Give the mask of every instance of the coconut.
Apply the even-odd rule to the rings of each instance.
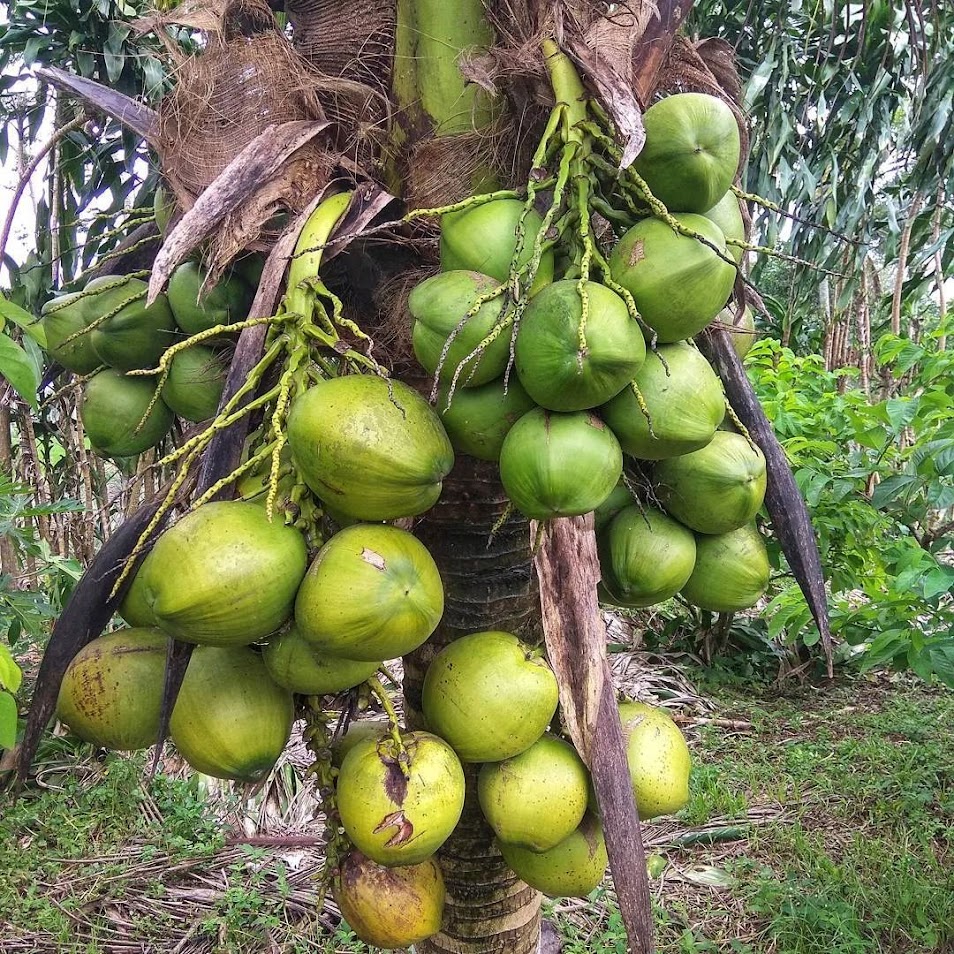
[[[754,605],[766,591],[770,577],[770,566],[765,544],[755,525],[751,524],[723,534],[697,537],[697,557],[695,569],[681,591],[686,600],[701,608],[717,612],[733,612],[746,609]]]
[[[517,267],[526,265],[532,257],[534,242],[542,226],[542,217],[534,210],[525,213],[524,201],[516,199],[496,199],[443,215],[441,225],[440,252],[441,270],[446,271],[461,269],[475,271],[490,276],[502,284],[509,281],[511,264],[518,242],[517,234],[520,230],[522,243]],[[553,252],[548,250],[542,254],[530,294],[534,294],[551,281],[553,276]]]
[[[157,742],[168,639],[155,628],[132,628],[117,631],[95,639],[82,648],[71,661],[63,677],[57,702],[57,718],[68,724],[73,732],[82,739],[105,748],[127,751],[145,748]]]
[[[726,533],[751,522],[762,505],[766,487],[766,464],[762,452],[743,435],[724,431],[718,431],[703,449],[656,463],[653,476],[657,496],[669,514],[698,533],[713,534]]]
[[[680,591],[690,577],[695,563],[696,547],[694,535],[686,527],[652,507],[630,506],[620,512],[598,537],[602,584],[610,602],[620,606],[639,607],[650,606],[670,598]]]
[[[418,864],[433,855],[455,828],[463,808],[464,776],[460,762],[450,746],[437,736],[426,732],[412,732],[403,734],[404,752],[400,751],[392,739],[378,741],[373,738],[358,742],[348,753],[342,762],[337,781],[337,802],[341,823],[353,844],[373,861],[386,866]]]
[[[86,328],[98,317],[125,301],[129,296],[125,279],[112,276],[104,276],[91,280],[82,291],[57,296],[45,304],[41,312],[41,320],[46,342],[46,348],[53,358],[69,370],[82,375],[90,373],[104,364],[92,347],[91,334],[87,333],[72,337]]]
[[[273,682],[260,655],[245,647],[218,647],[200,646],[192,654],[170,721],[170,736],[179,752],[195,770],[214,777],[244,782],[259,782],[269,773],[287,744],[294,718],[293,694]]]
[[[94,306],[100,316],[114,310],[110,316],[95,326],[89,334],[91,344],[101,362],[122,371],[152,368],[157,364],[162,353],[177,340],[178,332],[165,295],[159,294],[151,305],[146,305],[146,283],[136,279],[128,279],[124,289],[126,304],[118,310],[111,306],[113,293],[109,300],[96,301]]]
[[[741,360],[745,358],[757,338],[754,316],[750,308],[746,306],[740,314],[736,309],[730,305],[719,314],[718,320],[730,336],[733,348]]]
[[[690,92],[671,95],[653,104],[644,114],[645,143],[632,168],[644,179],[651,192],[672,211],[702,213],[713,207],[730,187],[739,166],[741,147],[739,128],[732,110],[722,100],[707,94]]]
[[[730,244],[729,240],[740,243],[745,241],[745,225],[739,200],[734,193],[730,190],[711,208],[702,214],[718,226],[727,240],[727,252],[736,262],[740,262],[746,251],[738,244]]]
[[[479,386],[503,375],[509,359],[511,334],[507,328],[501,329],[495,338],[478,357],[467,359],[501,322],[505,298],[502,294],[481,303],[474,314],[469,314],[481,298],[499,286],[497,280],[477,272],[454,270],[441,273],[425,280],[412,290],[408,299],[408,308],[415,320],[412,329],[412,344],[417,359],[430,374],[439,374],[439,379],[449,384],[456,379],[458,388]]]
[[[627,388],[600,409],[600,414],[616,435],[624,452],[638,459],[657,460],[698,450],[709,443],[725,415],[726,403],[721,383],[710,365],[697,349],[687,342],[659,346],[656,352],[650,352],[634,380],[649,415],[648,420],[632,388]]]
[[[622,478],[607,498],[594,512],[594,529],[598,533],[611,522],[618,513],[635,502],[635,497]]]
[[[441,650],[428,667],[422,689],[422,708],[428,727],[445,739],[464,762],[490,762],[509,758],[529,748],[543,734],[554,715],[558,699],[557,681],[541,652],[524,644],[514,634],[493,631],[475,633],[457,639]]]
[[[368,718],[348,723],[346,731],[334,738],[331,748],[332,763],[335,767],[339,767],[349,752],[359,743],[370,739],[379,742],[385,739],[390,733],[389,723],[386,718]]]
[[[380,663],[359,661],[318,654],[300,634],[293,623],[288,629],[270,639],[263,652],[263,658],[270,675],[277,684],[293,692],[306,695],[322,695],[340,692],[363,683],[375,673]]]
[[[426,547],[410,533],[392,526],[358,524],[339,531],[322,547],[303,580],[295,602],[295,619],[301,636],[317,651],[356,660],[379,661],[408,653],[423,643],[436,627],[443,613],[444,595],[438,570]]]
[[[419,864],[388,868],[375,863],[357,851],[352,851],[340,864],[332,886],[333,897],[347,923],[363,942],[378,949],[390,950],[403,949],[426,939],[439,931],[442,921],[445,896],[445,887],[439,864],[433,859]]]
[[[442,482],[453,466],[453,449],[438,417],[428,403],[407,385],[372,375],[350,375],[323,381],[311,387],[292,402],[287,423],[287,436],[296,466],[309,487],[336,510],[355,519],[374,521],[417,515],[432,507],[440,494]]]
[[[118,458],[134,456],[159,443],[169,431],[174,421],[174,414],[161,399],[155,401],[147,416],[146,412],[155,395],[157,380],[151,377],[127,377],[114,369],[105,369],[85,382],[80,414],[84,428],[92,446],[101,455]]]
[[[553,735],[544,735],[525,751],[503,761],[482,765],[478,779],[478,798],[484,816],[500,841],[537,851],[548,851],[569,836],[582,821],[589,799],[589,775],[583,762],[570,744]]]
[[[622,453],[613,432],[595,415],[589,412],[557,413],[537,408],[520,418],[505,438],[500,457],[500,475],[504,488],[515,507],[528,517],[538,519],[587,513],[603,503],[616,485],[622,473]]]
[[[143,577],[137,572],[130,581],[117,611],[119,616],[131,627],[156,627],[157,623],[148,600]]]
[[[594,815],[587,813],[579,825],[569,836],[547,851],[538,852],[501,841],[499,846],[504,859],[517,876],[531,887],[551,897],[587,897],[601,882],[608,863],[607,855],[602,827]]]
[[[660,342],[667,343],[691,337],[703,329],[725,305],[734,286],[738,269],[730,262],[724,261],[713,248],[691,236],[677,233],[663,219],[647,218],[630,228],[615,246],[610,258],[611,273],[614,280],[629,291],[643,320],[654,329]],[[725,237],[717,225],[702,215],[678,214],[673,217],[684,227],[700,235],[724,256],[726,250]]]
[[[211,348],[199,344],[174,355],[170,363],[167,377],[162,390],[162,399],[177,414],[188,421],[199,422],[207,420],[215,416],[225,384],[228,371],[228,361]]]
[[[456,390],[449,404],[447,400],[448,388],[444,387],[438,397],[437,410],[455,451],[483,460],[497,461],[505,438],[516,421],[536,406],[514,374],[507,382],[502,378],[479,387]]]
[[[637,702],[623,702],[618,707],[627,749],[627,759],[640,819],[647,820],[660,815],[674,813],[685,806],[689,798],[688,784],[691,767],[690,754],[681,730],[664,710]]]
[[[169,280],[167,292],[169,303],[177,325],[188,335],[193,335],[220,325],[230,325],[245,319],[252,301],[252,290],[236,272],[219,282],[213,289],[203,293],[202,286],[206,279],[206,275],[195,262],[186,262],[176,268]]]
[[[245,645],[273,633],[291,616],[296,592],[306,571],[307,551],[304,539],[297,529],[283,525],[279,520],[269,521],[263,508],[251,503],[236,501],[207,503],[188,514],[162,534],[140,568],[147,600],[159,625],[166,633],[186,642],[216,645]]]
[[[518,375],[528,394],[540,405],[551,410],[572,411],[588,409],[603,403],[623,389],[638,371],[646,356],[645,342],[638,324],[630,315],[623,298],[597,282],[586,282],[583,287],[587,302],[587,319],[584,327],[580,283],[575,280],[562,280],[549,285],[532,299],[521,320],[515,346],[515,365]]]

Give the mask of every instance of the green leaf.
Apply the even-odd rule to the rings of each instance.
[[[39,379],[35,371],[33,363],[20,345],[4,334],[0,334],[0,375],[6,379],[23,400],[27,401],[33,410],[37,410],[37,390],[39,386]]]
[[[913,422],[918,410],[919,402],[918,398],[893,398],[885,401],[885,407],[888,418],[895,430],[899,432]]]
[[[16,743],[17,721],[18,715],[16,702],[11,694],[4,692],[0,692],[0,749],[12,750]]]
[[[894,501],[903,493],[910,490],[921,483],[921,478],[916,475],[904,474],[897,474],[887,478],[877,485],[871,497],[871,504],[878,509],[882,509],[888,504]]]
[[[6,645],[0,643],[0,687],[11,692],[16,692],[20,687],[22,680],[22,673],[19,667],[14,660],[10,651]]]
[[[39,319],[14,303],[8,300],[0,293],[0,316],[22,328],[28,335],[42,347],[46,347],[46,337],[44,328]]]

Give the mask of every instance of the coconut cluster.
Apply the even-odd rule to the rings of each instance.
[[[439,411],[455,450],[498,463],[502,483],[515,508],[536,520],[598,512],[604,601],[628,607],[646,607],[678,595],[703,608],[728,612],[753,606],[768,587],[769,561],[754,521],[764,498],[766,475],[763,453],[748,437],[726,425],[727,402],[718,376],[690,339],[715,321],[737,328],[732,342],[742,357],[752,342],[750,311],[733,320],[728,309],[745,238],[742,208],[731,187],[739,161],[739,132],[732,112],[712,96],[692,93],[669,96],[645,112],[646,144],[635,166],[654,195],[665,203],[670,219],[650,212],[617,238],[608,257],[610,273],[603,283],[560,272],[568,264],[546,250],[523,309],[506,308],[498,286],[512,281],[511,268],[524,265],[543,221],[516,199],[497,199],[443,216],[440,273],[419,284],[409,295],[414,350],[422,366],[437,378]]]
[[[440,272],[410,292],[414,351],[438,390],[437,408],[403,383],[366,373],[319,380],[293,397],[286,421],[287,450],[277,489],[270,471],[245,474],[236,488],[243,499],[199,505],[161,535],[132,578],[119,611],[129,627],[93,641],[73,660],[62,683],[57,712],[80,737],[109,748],[141,749],[157,739],[168,639],[196,644],[169,724],[171,739],[185,759],[201,773],[248,783],[264,779],[288,742],[297,696],[333,695],[364,683],[389,659],[414,651],[432,635],[444,612],[444,589],[434,560],[418,539],[390,522],[421,515],[436,503],[457,452],[498,463],[503,486],[516,509],[536,520],[595,512],[605,601],[643,607],[680,594],[700,606],[724,612],[752,605],[768,584],[768,561],[754,520],[765,491],[765,459],[744,434],[721,429],[727,406],[716,374],[689,340],[725,309],[737,273],[727,236],[742,241],[739,203],[729,190],[738,162],[738,132],[709,101],[673,96],[646,113],[647,145],[639,170],[691,237],[649,214],[617,239],[604,282],[579,278],[555,249],[531,252],[544,220],[515,199],[480,202],[443,217]],[[333,888],[341,910],[364,940],[384,950],[409,946],[439,930],[445,890],[434,855],[456,829],[464,803],[468,765],[476,765],[476,798],[506,862],[530,885],[551,896],[586,896],[604,877],[606,850],[587,766],[559,729],[557,681],[543,655],[508,632],[479,632],[457,640],[436,655],[423,680],[423,728],[404,732],[392,724],[358,722],[334,745],[335,802],[341,827],[354,849],[341,862]],[[174,273],[168,294],[146,309],[137,279],[107,280],[50,306],[44,321],[53,356],[80,375],[109,364],[87,382],[83,419],[95,447],[113,457],[131,456],[162,438],[176,413],[196,421],[213,414],[221,393],[221,375],[201,417],[191,417],[165,393],[150,407],[157,381],[125,373],[151,367],[175,340],[239,320],[249,289],[224,283],[201,299],[202,274],[188,264]],[[688,800],[689,754],[680,730],[664,711],[637,703],[619,705],[634,793],[642,819],[679,810]],[[271,504],[295,486],[309,489],[338,529],[312,554],[301,531],[271,517]],[[130,382],[144,389],[139,405],[115,395]],[[503,284],[525,305],[516,316],[499,293]],[[96,410],[104,380],[116,393]],[[147,426],[155,414],[169,418],[154,434]],[[534,276],[525,292],[519,286],[525,265]]]
[[[107,458],[131,458],[156,445],[170,432],[176,416],[187,422],[200,422],[214,417],[225,383],[231,346],[227,340],[195,344],[174,354],[157,400],[155,391],[160,384],[158,376],[135,373],[156,368],[165,350],[197,333],[243,320],[247,314],[258,278],[258,262],[248,261],[242,274],[237,270],[206,294],[201,291],[206,275],[194,261],[181,264],[172,275],[167,292],[146,306],[147,283],[134,276],[104,276],[92,279],[81,291],[60,295],[43,306],[41,320],[48,352],[56,362],[85,379],[80,415],[94,453]]]

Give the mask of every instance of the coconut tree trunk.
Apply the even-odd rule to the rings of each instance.
[[[405,659],[404,696],[408,724],[420,724],[420,701],[424,673],[430,661],[446,644],[468,633],[491,629],[511,631],[533,642],[540,638],[539,597],[533,572],[528,522],[519,516],[512,516],[494,533],[493,528],[504,513],[508,502],[499,482],[496,465],[460,456],[454,470],[445,482],[440,500],[414,530],[436,560],[445,588],[445,614],[438,629],[423,647]],[[531,954],[538,949],[540,934],[540,895],[515,877],[502,859],[476,801],[476,766],[465,766],[467,794],[460,825],[438,854],[448,891],[443,931],[418,947],[420,954]]]

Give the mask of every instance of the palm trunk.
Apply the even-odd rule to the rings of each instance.
[[[445,613],[439,628],[423,647],[405,659],[405,712],[409,725],[420,724],[420,704],[423,676],[431,659],[448,643],[468,633],[491,629],[512,631],[531,641],[539,639],[539,598],[532,567],[529,527],[523,518],[512,516],[492,535],[494,525],[508,505],[494,465],[462,456],[445,484],[440,500],[415,530],[436,560],[445,586]],[[443,932],[418,947],[420,954],[532,954],[538,949],[540,934],[540,895],[517,879],[504,862],[493,841],[493,833],[483,819],[476,799],[476,766],[466,766],[467,796],[460,825],[438,854],[448,891]]]

